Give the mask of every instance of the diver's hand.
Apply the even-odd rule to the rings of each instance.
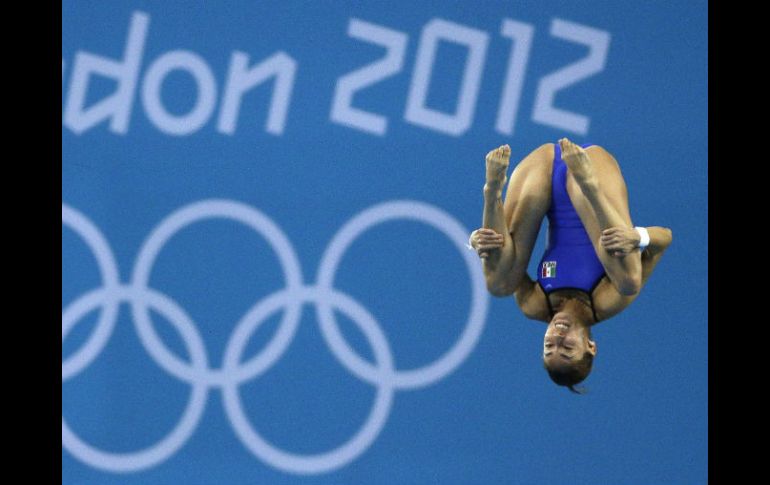
[[[480,228],[472,232],[471,239],[471,245],[477,252],[481,259],[486,259],[489,255],[489,251],[502,248],[504,244],[504,236],[488,228]]]
[[[603,231],[600,239],[602,247],[612,256],[620,258],[624,257],[637,249],[641,239],[639,234],[634,228],[618,227],[611,227]]]

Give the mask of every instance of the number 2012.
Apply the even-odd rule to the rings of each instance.
[[[471,127],[479,92],[489,38],[486,32],[441,19],[431,19],[422,29],[407,99],[404,117],[407,122],[453,136],[460,136]],[[379,60],[342,76],[337,81],[329,118],[334,122],[382,137],[387,132],[388,120],[385,116],[354,107],[352,102],[354,94],[402,71],[408,36],[402,32],[353,18],[349,22],[348,37],[385,47],[387,53]],[[587,56],[539,79],[532,116],[534,122],[584,135],[588,132],[590,117],[554,107],[554,99],[557,92],[602,71],[606,61],[610,40],[609,32],[554,18],[551,24],[550,34],[555,37],[588,46],[589,51]],[[496,116],[495,131],[505,135],[513,134],[535,27],[505,18],[501,25],[500,35],[513,41]],[[468,49],[454,114],[431,109],[426,104],[437,49],[441,41],[455,43]]]

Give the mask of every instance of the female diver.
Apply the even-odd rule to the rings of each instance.
[[[544,338],[543,361],[551,379],[575,392],[582,392],[573,387],[585,379],[591,371],[597,347],[591,336],[591,327],[616,315],[633,302],[673,238],[670,229],[659,227],[634,227],[629,213],[627,189],[618,164],[610,153],[598,145],[576,145],[564,137],[556,144],[544,144],[527,155],[511,173],[504,204],[502,198],[511,151],[507,144],[487,153],[482,227],[471,234],[470,243],[480,256],[488,289],[493,295],[501,297],[513,294],[518,305],[527,318],[548,322]],[[536,282],[527,275],[527,268],[542,220],[548,216],[547,247],[540,261]]]

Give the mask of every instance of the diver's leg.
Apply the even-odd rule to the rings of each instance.
[[[526,272],[534,245],[543,219],[550,205],[552,164],[554,149],[553,144],[546,144],[534,150],[518,163],[510,177],[504,203],[502,199],[502,188],[506,181],[505,175],[511,150],[506,145],[490,152],[487,157],[487,178],[484,190],[484,204],[483,227],[491,229],[504,236],[504,246],[499,250],[489,251],[488,257],[483,260],[485,274],[489,287],[505,288],[504,294],[509,294],[516,288]]]
[[[611,154],[599,146],[594,146],[584,149],[563,138],[559,143],[562,148],[563,158],[568,167],[567,187],[570,198],[594,246],[595,251],[612,283],[621,294],[628,295],[638,292],[641,285],[641,258],[639,252],[633,252],[621,258],[613,256],[605,250],[600,241],[602,231],[611,227],[633,227],[629,210],[627,188],[618,164]]]

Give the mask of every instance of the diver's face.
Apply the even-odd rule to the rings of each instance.
[[[581,359],[585,352],[591,352],[594,356],[596,352],[596,344],[588,338],[588,329],[575,320],[573,316],[567,313],[559,312],[553,318],[549,324],[545,334],[543,348],[543,357],[547,366],[558,365],[567,365]]]

